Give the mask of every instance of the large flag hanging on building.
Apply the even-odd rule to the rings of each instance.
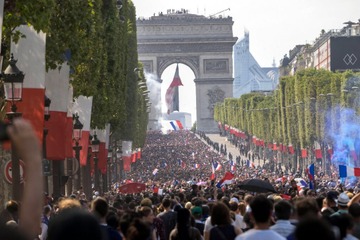
[[[81,95],[75,99],[75,101],[72,107],[72,113],[74,114],[78,114],[80,122],[83,124],[82,134],[81,139],[79,143],[82,148],[80,154],[80,162],[81,166],[85,166],[87,165],[88,151],[89,145],[90,127],[91,117],[92,107],[93,97],[86,97]]]
[[[15,60],[19,60],[16,64],[19,70],[20,70],[25,74],[24,79],[22,93],[22,101],[16,103],[17,111],[22,113],[22,117],[30,122],[41,143],[43,141],[44,123],[44,107],[45,85],[45,72],[46,68],[45,64],[46,62],[45,58],[46,46],[46,34],[40,31],[36,31],[32,26],[21,25],[14,30],[26,36],[26,38],[20,38],[18,42],[11,41],[11,51],[14,55]],[[10,111],[11,104],[7,104],[6,111]]]
[[[63,160],[67,157],[72,157],[73,153],[72,128],[72,124],[68,130],[67,118],[67,114],[69,110],[69,93],[70,95],[69,86],[69,78],[70,68],[67,63],[62,63],[61,69],[49,70],[45,75],[46,96],[51,100],[50,112],[50,116],[49,120],[45,122],[45,126],[48,130],[48,134],[46,140],[46,158],[49,160]],[[70,156],[67,156],[66,151],[68,144],[71,149]],[[71,91],[71,102],[73,97]],[[68,139],[69,135],[71,139]]]
[[[316,159],[322,159],[322,154],[321,147],[318,141],[315,141],[314,144],[315,151],[315,155]]]
[[[183,86],[179,74],[179,69],[178,65],[177,65],[175,73],[173,80],[170,85],[166,92],[165,99],[167,107],[167,113],[169,114],[175,110],[179,111],[179,101],[178,90],[178,86]]]
[[[132,141],[122,141],[122,152],[123,166],[123,170],[126,172],[130,172],[131,170],[131,163],[132,145]]]

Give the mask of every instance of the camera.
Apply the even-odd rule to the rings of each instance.
[[[5,123],[7,122],[0,121],[0,141],[4,141],[9,140],[9,137],[7,133],[7,127],[11,124],[9,123]]]

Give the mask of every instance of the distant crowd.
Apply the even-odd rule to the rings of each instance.
[[[337,182],[328,183],[326,179],[319,177],[317,189],[312,189],[308,186],[300,184],[299,179],[308,180],[303,176],[287,175],[282,172],[272,172],[266,165],[254,167],[249,164],[250,160],[240,155],[233,158],[240,158],[240,163],[236,164],[236,169],[232,168],[231,159],[225,146],[208,140],[205,134],[197,135],[189,131],[175,131],[165,135],[158,132],[149,132],[142,154],[141,160],[136,163],[120,184],[127,182],[141,182],[147,185],[146,191],[134,194],[120,194],[116,188],[100,196],[96,188],[91,196],[85,196],[81,188],[71,195],[55,199],[42,193],[41,158],[41,152],[34,133],[29,124],[21,120],[13,126],[21,129],[9,135],[24,161],[31,164],[26,165],[30,174],[26,176],[24,194],[20,202],[9,200],[0,215],[0,239],[10,240],[15,239],[47,239],[52,240],[63,239],[110,240],[115,239],[138,240],[195,240],[290,239],[303,240],[322,239],[347,240],[360,238],[360,195],[356,184],[352,187],[345,187]],[[242,186],[242,182],[247,179],[259,179],[272,185],[275,190],[270,192],[246,191]],[[217,188],[216,184],[226,173],[231,171],[234,175],[232,183]],[[215,162],[222,167],[215,172],[216,179],[210,178],[214,170],[211,165]]]

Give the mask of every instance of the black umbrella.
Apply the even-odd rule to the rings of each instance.
[[[239,184],[239,188],[245,190],[253,192],[257,192],[264,193],[271,192],[275,193],[277,192],[274,188],[270,182],[259,179],[247,179],[245,180]]]

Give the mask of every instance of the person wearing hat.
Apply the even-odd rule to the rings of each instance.
[[[337,203],[338,193],[339,192],[333,191],[329,191],[326,196],[326,197],[323,201],[323,206],[321,210],[321,215],[325,217],[328,217],[338,211]]]
[[[345,192],[344,192],[340,194],[337,200],[339,210],[331,215],[330,217],[338,216],[345,213],[348,213],[348,204],[350,200],[348,196]]]
[[[191,208],[191,213],[195,220],[195,226],[200,232],[202,236],[203,234],[205,224],[205,222],[201,220],[202,218],[202,208],[198,206],[196,206]]]

